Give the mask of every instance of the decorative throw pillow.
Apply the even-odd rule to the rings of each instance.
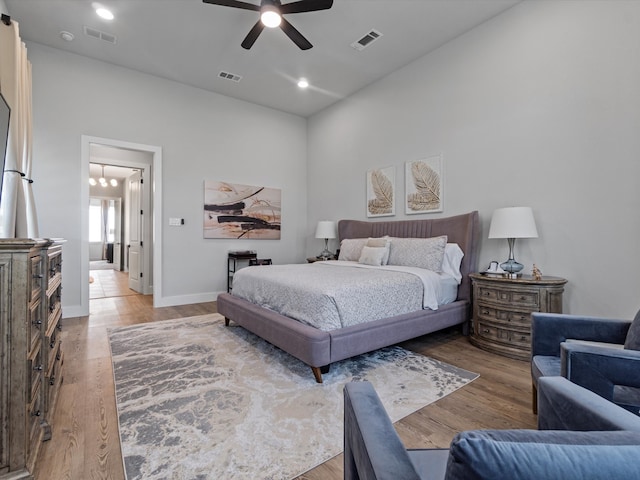
[[[624,346],[625,349],[640,350],[640,309],[636,315],[628,331]]]
[[[338,260],[351,261],[359,261],[360,256],[363,248],[366,244],[368,240],[365,238],[358,238],[354,239],[343,239],[341,242],[341,246]]]
[[[359,263],[369,265],[378,266],[382,265],[382,262],[387,250],[385,247],[370,247],[365,245],[362,250],[361,255],[359,259]]]
[[[369,238],[365,246],[374,247],[383,247],[386,251],[382,261],[382,265],[387,265],[389,257],[390,246],[391,240],[388,236],[377,238]]]
[[[427,269],[436,272],[441,272],[445,248],[447,241],[447,236],[440,236],[429,238],[401,238],[393,237],[391,241],[389,260],[388,265],[412,266]]]

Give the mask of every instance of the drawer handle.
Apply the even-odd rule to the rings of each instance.
[[[52,350],[55,346],[55,339],[51,341],[50,343],[50,347]]]
[[[55,384],[55,377],[53,376],[51,376],[49,380],[49,385],[52,386]]]
[[[485,328],[483,331],[485,332],[483,333],[490,333],[490,329]]]
[[[56,358],[56,359],[58,362],[61,358],[60,352],[58,352],[55,358]]]
[[[527,340],[527,337],[525,336],[521,336],[521,341],[523,341]]]
[[[42,324],[43,323],[42,320],[35,320],[37,321],[33,321],[32,324],[38,328],[40,328],[40,327]]]
[[[38,411],[32,412],[32,416],[36,416],[37,417],[41,416],[41,412],[40,410],[36,410]]]
[[[483,310],[483,312],[482,313],[486,315],[490,313],[488,310]]]
[[[62,331],[62,327],[61,323],[57,323],[59,324],[55,327],[60,331]]]
[[[34,277],[32,278],[41,279],[45,276],[41,274],[36,274],[32,276]]]
[[[519,299],[523,301],[524,301],[528,300],[528,297],[524,296],[520,296],[520,298]]]
[[[484,292],[484,295],[487,296],[491,296],[491,293],[489,292]]]
[[[33,369],[35,371],[42,371],[43,369],[43,365],[37,365],[39,366],[34,366]]]

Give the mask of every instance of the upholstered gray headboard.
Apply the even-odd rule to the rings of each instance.
[[[462,281],[458,290],[458,300],[471,300],[471,286],[468,274],[477,271],[477,254],[479,239],[479,218],[477,210],[469,213],[450,217],[431,219],[388,221],[374,221],[340,220],[338,224],[339,240],[341,241],[346,238],[357,238],[378,237],[387,235],[392,237],[411,238],[424,238],[447,235],[449,243],[457,243],[463,251],[464,255],[461,265],[461,271],[463,275]]]

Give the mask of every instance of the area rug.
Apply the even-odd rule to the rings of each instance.
[[[366,380],[372,382],[394,422],[458,389],[474,379],[477,375],[395,346],[333,364],[322,385],[316,382],[308,366],[238,326],[225,327],[222,316],[214,314],[111,329],[109,335],[113,362],[122,453],[127,480],[191,479],[293,479],[343,451],[343,387],[346,382]]]

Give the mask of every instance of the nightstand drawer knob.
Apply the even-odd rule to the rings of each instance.
[[[37,417],[41,416],[41,411],[39,410],[34,411],[36,412],[32,412],[32,415]]]
[[[490,313],[489,310],[484,309],[482,313],[485,315],[488,315]]]
[[[483,331],[485,332],[483,333],[490,333],[490,329],[485,328]]]

